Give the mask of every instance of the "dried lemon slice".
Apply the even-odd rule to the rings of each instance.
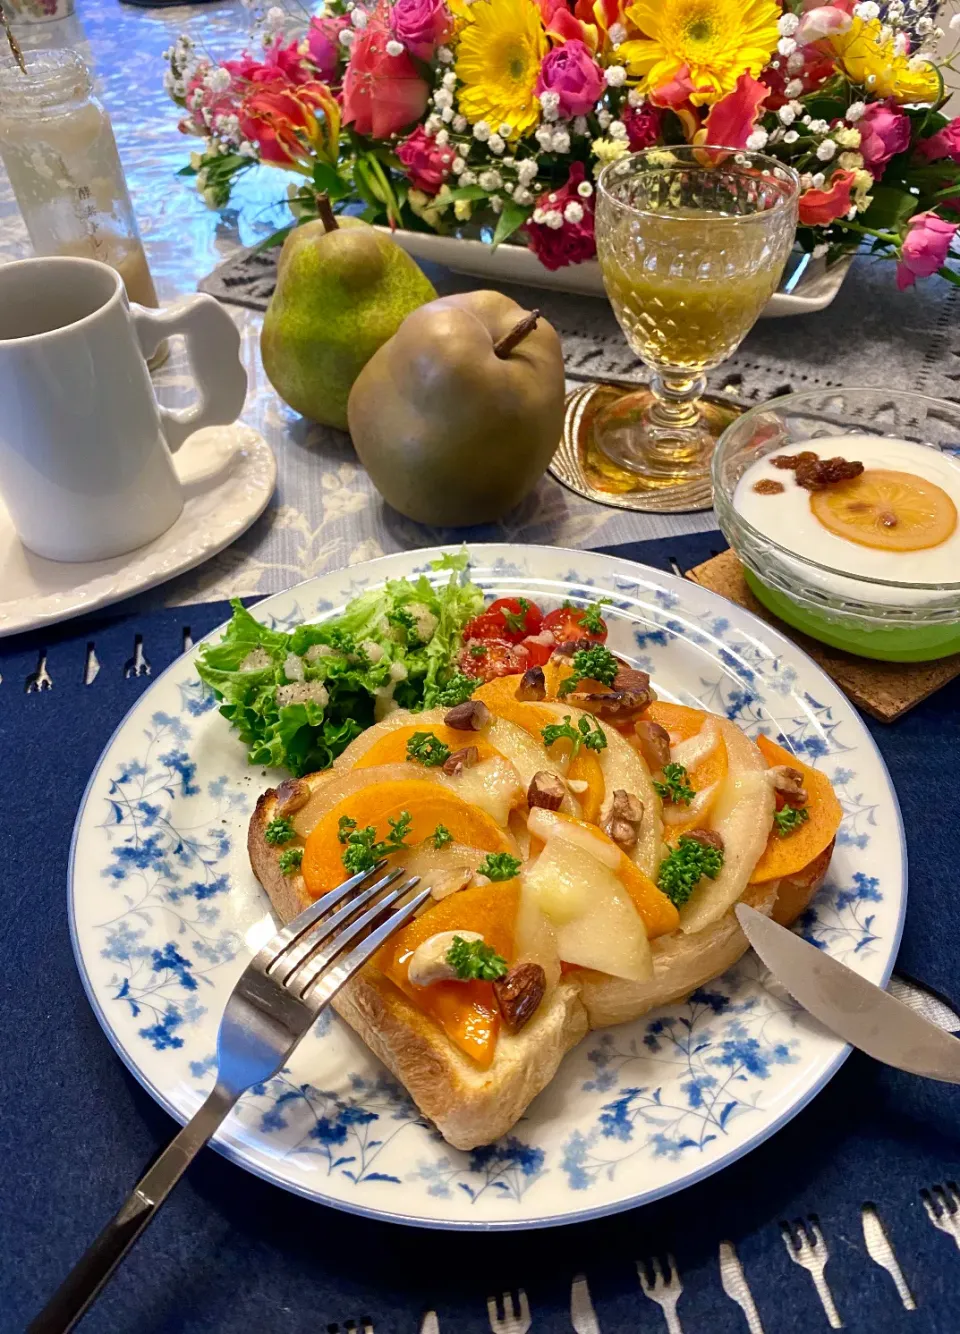
[[[932,482],[911,473],[873,468],[856,478],[827,487],[811,494],[810,503],[813,514],[822,525],[837,536],[868,547],[901,552],[927,549],[939,545],[953,533],[957,525],[957,509],[948,494]]]

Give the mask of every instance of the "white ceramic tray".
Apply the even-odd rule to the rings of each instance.
[[[481,240],[441,236],[398,229],[387,233],[415,259],[444,265],[453,271],[493,281],[553,289],[574,294],[606,298],[599,263],[593,260],[551,271],[543,266],[532,251],[523,246],[504,244],[495,249]],[[809,259],[798,273],[796,269],[783,288],[775,293],[762,313],[761,319],[813,313],[831,305],[844,280],[850,263],[849,257],[828,268],[824,259]]]

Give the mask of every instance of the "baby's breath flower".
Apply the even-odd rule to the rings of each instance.
[[[777,49],[780,54],[784,56],[789,56],[795,52],[797,48],[797,43],[795,39],[791,37],[782,37],[777,44]]]
[[[787,68],[788,72],[794,74],[802,70],[805,62],[803,54],[798,51],[790,55],[787,62]]]
[[[402,55],[405,49],[401,43],[395,39],[391,39],[387,43],[385,48],[388,55],[392,57],[398,57]]]
[[[785,85],[785,92],[788,97],[795,98],[801,95],[803,91],[803,84],[802,80],[796,79],[792,79]]]
[[[456,156],[453,161],[451,169],[454,174],[459,175],[465,171],[466,167],[466,162],[462,157]]]
[[[583,206],[571,199],[566,205],[563,214],[565,220],[571,224],[578,224],[583,220],[584,212]]]
[[[778,114],[780,120],[783,125],[788,127],[793,124],[796,118],[796,114],[790,105],[784,105],[779,109]]]
[[[597,114],[597,119],[600,125],[601,129],[606,130],[613,119],[612,115],[606,108],[601,108]]]
[[[479,184],[481,188],[489,192],[493,192],[502,186],[502,179],[498,171],[492,169],[488,169],[479,174]]]
[[[502,197],[495,195],[490,197],[489,203],[492,210],[495,214],[499,214],[502,210],[503,204]]]
[[[837,150],[837,145],[833,139],[824,139],[818,146],[816,150],[816,156],[820,161],[827,162],[832,160]]]
[[[553,152],[557,154],[567,154],[570,150],[570,136],[568,131],[564,129],[559,129],[554,132],[551,147]]]
[[[452,50],[446,47],[439,47],[437,53],[437,59],[442,64],[451,64],[454,60],[454,56]]]
[[[454,116],[454,112],[452,107],[444,107],[440,113],[441,119],[443,122],[448,124],[453,122]]]
[[[951,17],[948,25],[950,30],[953,31],[960,29],[960,11]]]
[[[366,28],[368,21],[368,14],[358,6],[351,11],[350,18],[352,25],[357,29],[362,30]]]
[[[572,127],[575,134],[582,137],[589,132],[589,124],[586,116],[579,116],[574,119]]]
[[[545,124],[541,124],[535,132],[535,138],[542,148],[546,151],[551,151],[553,142],[554,132],[552,126]]]
[[[355,30],[351,28],[343,28],[339,34],[339,40],[340,44],[348,48],[354,43],[356,35]]]
[[[778,31],[782,37],[793,37],[799,26],[799,20],[797,16],[792,13],[784,13],[780,18],[778,22]]]
[[[637,108],[644,104],[645,100],[644,96],[635,88],[631,88],[627,97],[628,104],[633,108]]]
[[[506,140],[509,140],[513,130],[512,124],[505,122],[500,124],[498,132],[500,136]]]
[[[622,44],[627,38],[627,29],[620,23],[618,22],[611,25],[608,31],[608,37],[611,45],[615,48]]]
[[[812,188],[818,189],[822,188],[825,183],[825,174],[822,172],[816,172],[811,178],[811,184]]]
[[[865,22],[869,22],[879,17],[880,11],[879,5],[873,0],[862,0],[862,2],[854,6],[854,15]]]
[[[517,165],[517,176],[521,185],[529,186],[535,180],[538,173],[538,163],[533,159],[527,159]]]
[[[577,187],[577,192],[580,197],[586,199],[591,198],[594,192],[592,184],[587,181],[582,181]]]
[[[498,134],[491,134],[487,141],[490,151],[495,155],[499,156],[504,152],[506,145],[504,139]]]
[[[799,135],[796,130],[790,129],[783,134],[783,142],[786,144],[792,144],[798,141]]]
[[[812,253],[812,257],[816,259],[820,258],[826,254],[829,249],[829,245],[823,241],[814,246]]]
[[[562,228],[564,220],[563,215],[559,210],[555,209],[547,210],[544,216],[544,225],[553,230],[558,230]]]
[[[435,139],[436,144],[441,147],[446,146],[449,142],[449,132],[445,129],[441,129],[436,132]]]
[[[516,203],[525,206],[533,203],[534,197],[531,191],[525,187],[517,185],[514,189],[513,194],[513,198]]]
[[[476,173],[471,170],[467,169],[460,174],[459,182],[462,187],[474,185],[478,183],[478,178]]]
[[[751,151],[761,151],[767,144],[769,137],[767,131],[761,128],[756,128],[748,137],[746,141],[746,148]]]
[[[628,140],[629,136],[626,126],[623,121],[615,119],[609,124],[607,132],[610,138],[620,140]]]
[[[453,131],[459,134],[463,134],[466,130],[468,126],[468,122],[465,116],[459,114],[454,117],[452,124]]]
[[[622,86],[626,82],[627,74],[625,67],[618,65],[609,65],[604,72],[605,83],[610,87],[617,88]]]
[[[473,127],[473,136],[477,141],[482,143],[489,140],[491,133],[489,124],[485,120],[480,120],[475,123]]]
[[[813,119],[808,122],[810,133],[815,134],[824,135],[828,133],[830,129],[830,125],[826,120],[820,119]]]
[[[449,89],[445,87],[441,87],[434,92],[433,97],[433,102],[436,107],[442,109],[451,107],[453,103],[453,96]]]
[[[866,109],[866,104],[861,101],[852,103],[848,108],[844,119],[851,123],[855,123],[861,119]]]

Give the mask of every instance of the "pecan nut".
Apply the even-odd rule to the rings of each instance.
[[[572,639],[559,643],[553,651],[552,655],[553,659],[572,659],[575,653],[595,646],[594,642],[588,637],[584,636],[577,639]]]
[[[565,794],[565,786],[562,779],[557,775],[549,771],[538,771],[534,775],[528,787],[527,798],[528,805],[532,808],[537,807],[549,810],[557,810],[561,807]]]
[[[535,666],[524,672],[515,694],[517,701],[539,701],[544,699],[546,695],[545,675],[542,666]]]
[[[467,746],[451,753],[445,761],[442,767],[445,774],[449,776],[459,776],[465,768],[471,768],[479,762],[479,750],[477,746]]]
[[[518,1033],[531,1019],[542,1001],[546,990],[546,975],[542,966],[531,961],[514,966],[506,976],[493,983],[494,992],[503,1021],[511,1033]]]
[[[641,755],[651,770],[658,770],[670,761],[670,739],[668,731],[661,725],[649,720],[638,720],[634,729]]]
[[[715,831],[701,828],[696,828],[683,833],[682,838],[691,840],[704,846],[713,848],[722,854],[725,846],[722,836]]]
[[[636,846],[644,815],[644,807],[639,798],[623,789],[616,789],[604,802],[600,815],[600,825],[604,832],[625,851]]]
[[[469,730],[478,731],[488,726],[492,720],[492,714],[488,707],[482,701],[470,699],[452,708],[443,716],[445,725],[455,730],[465,731]]]
[[[625,720],[644,711],[656,698],[647,673],[628,667],[621,667],[614,679],[611,690],[606,692],[596,692],[572,693],[569,697],[572,702],[584,707],[602,719],[613,721]]]
[[[768,774],[775,790],[783,797],[786,804],[796,807],[801,807],[807,805],[808,795],[803,785],[803,774],[798,770],[786,764],[769,768]]]
[[[796,468],[795,477],[799,486],[811,491],[820,490],[843,481],[849,480],[864,473],[864,466],[862,462],[848,460],[838,457],[829,459],[806,462]]]
[[[283,779],[276,790],[276,815],[281,818],[294,813],[302,808],[310,798],[311,790],[309,783],[302,779],[294,778]]]

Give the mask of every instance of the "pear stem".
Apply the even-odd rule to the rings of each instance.
[[[506,359],[514,349],[520,343],[534,330],[542,313],[537,309],[525,315],[515,326],[494,345],[494,352],[500,359]]]
[[[323,224],[326,234],[339,229],[339,225],[333,210],[329,196],[325,193],[317,195],[317,207],[319,217]]]

